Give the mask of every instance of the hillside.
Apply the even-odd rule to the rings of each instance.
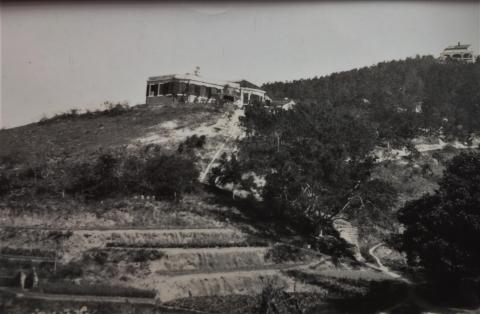
[[[35,265],[40,278],[41,290],[19,294],[7,288],[0,289],[0,293],[5,300],[13,299],[21,314],[35,304],[40,308],[83,308],[121,312],[132,306],[149,311],[156,303],[167,312],[187,312],[200,309],[220,313],[237,308],[242,312],[256,313],[261,300],[259,294],[270,286],[279,287],[303,300],[305,309],[318,306],[324,299],[315,296],[339,298],[361,296],[369,291],[366,281],[389,281],[390,277],[346,257],[340,261],[325,254],[304,247],[303,241],[273,221],[264,219],[256,205],[248,201],[232,200],[230,193],[200,188],[185,194],[180,201],[124,190],[92,199],[82,192],[64,189],[87,178],[87,184],[103,188],[113,173],[101,169],[101,178],[96,178],[95,169],[110,165],[98,163],[107,153],[117,166],[114,177],[125,180],[121,173],[130,156],[134,156],[147,147],[158,147],[161,154],[193,159],[201,174],[216,154],[235,151],[234,139],[243,136],[238,124],[241,110],[191,106],[173,108],[138,106],[87,114],[68,113],[39,123],[0,131],[2,175],[6,173],[10,190],[0,197],[0,281],[9,283],[18,269],[29,271],[30,265]],[[191,153],[178,153],[178,147],[193,135],[205,137],[205,144]],[[319,276],[318,283],[305,283],[303,276]],[[161,169],[160,175],[178,170],[173,169]],[[141,158],[157,158],[145,154]],[[78,166],[81,172],[72,171]]]
[[[195,134],[200,135],[208,135],[211,140],[218,135],[222,137],[221,128],[226,126],[221,124],[225,113],[208,106],[184,106],[180,108],[168,107],[149,107],[145,105],[130,107],[120,107],[117,111],[113,109],[92,113],[66,113],[32,124],[0,131],[0,142],[2,146],[0,157],[13,156],[24,161],[32,161],[41,156],[45,158],[57,156],[64,154],[71,155],[86,155],[102,149],[123,148],[153,144],[159,144],[170,150],[175,150],[180,143],[188,136]]]
[[[264,106],[252,106],[244,109],[195,104],[178,106],[111,106],[103,111],[84,113],[73,111],[21,127],[0,131],[0,283],[9,282],[14,272],[37,264],[43,288],[22,294],[5,287],[0,293],[18,300],[48,300],[58,308],[86,303],[92,308],[122,304],[152,307],[160,304],[167,313],[203,309],[208,312],[224,313],[236,309],[238,313],[256,313],[265,298],[270,298],[288,310],[293,295],[303,308],[335,309],[337,300],[352,300],[351,306],[362,306],[374,312],[401,303],[406,292],[404,278],[385,267],[375,253],[389,266],[405,269],[405,260],[398,251],[380,246],[398,226],[394,213],[408,201],[435,191],[448,161],[462,150],[477,149],[478,115],[480,74],[479,65],[439,64],[430,57],[383,63],[375,66],[308,80],[264,85],[272,96],[296,98],[300,104],[291,110],[278,112]],[[330,191],[324,187],[333,182],[330,202],[337,190],[352,191],[358,186],[356,175],[364,175],[364,182],[382,183],[373,186],[365,200],[375,202],[378,194],[382,208],[365,208],[361,194],[357,203],[367,214],[343,218],[320,230],[298,214],[303,208],[286,209],[289,216],[276,212],[278,203],[236,198],[236,194],[206,185],[209,171],[214,169],[224,184],[248,191],[253,182],[244,179],[248,169],[268,180],[283,171],[285,175],[270,181],[269,192],[275,193],[294,182],[292,192],[307,191],[294,204],[320,202],[311,186],[324,179],[323,193]],[[373,155],[380,157],[367,164],[361,164]],[[358,163],[359,168],[349,168],[351,159]],[[350,174],[354,179],[344,184]]]
[[[373,66],[332,74],[326,76],[285,82],[264,83],[263,87],[272,98],[292,98],[300,102],[330,103],[336,106],[344,107],[351,111],[362,111],[367,112],[370,122],[374,124],[381,136],[387,140],[394,142],[420,135],[440,135],[467,140],[472,133],[477,133],[480,129],[480,123],[477,118],[480,114],[480,64],[450,63],[439,63],[434,57],[426,56],[403,60],[383,62]]]

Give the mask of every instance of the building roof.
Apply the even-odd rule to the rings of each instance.
[[[257,89],[261,90],[262,89],[258,86],[248,81],[243,79],[244,80],[235,81],[233,82],[240,84],[240,87],[244,87],[248,88]]]
[[[449,50],[467,50],[470,46],[470,44],[459,44],[461,43],[458,44],[453,46],[449,46],[443,50],[446,50],[444,51]]]
[[[271,100],[271,105],[276,106],[283,106],[287,104],[295,104],[295,101],[291,99],[287,98],[283,98],[285,99],[275,99]]]
[[[148,77],[148,81],[161,81],[180,80],[193,81],[209,85],[215,85],[223,87],[227,85],[231,87],[239,88],[240,84],[235,82],[227,81],[223,81],[207,78],[197,75],[186,73],[188,74],[173,74],[157,76]]]

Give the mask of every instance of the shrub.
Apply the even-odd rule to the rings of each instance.
[[[95,195],[98,197],[102,197],[107,196],[118,190],[118,178],[116,175],[116,167],[119,162],[115,157],[110,154],[101,154],[98,159],[94,169],[94,174],[97,180],[97,183],[95,187],[96,191]]]
[[[272,260],[273,262],[278,263],[291,262],[295,262],[304,261],[307,257],[305,251],[298,247],[282,244],[277,244],[270,249],[267,254],[267,258]]]
[[[0,287],[12,287],[16,285],[18,281],[19,284],[19,280],[17,281],[16,279],[18,278],[14,277],[2,277],[4,276],[0,277]]]
[[[67,112],[55,114],[53,117],[49,118],[45,117],[46,116],[42,117],[38,123],[40,125],[46,124],[59,121],[69,120],[74,119],[80,116],[79,114],[79,110],[77,109],[72,109],[68,111]]]
[[[69,175],[69,179],[66,183],[66,192],[73,195],[81,195],[89,197],[92,197],[94,192],[93,187],[96,183],[96,178],[94,177],[93,168],[89,163],[84,162],[78,163],[72,165],[67,168],[67,171]]]
[[[50,118],[42,117],[38,123],[39,125],[43,125],[68,120],[86,118],[91,118],[97,116],[117,116],[122,114],[127,113],[134,109],[126,103],[113,103],[108,101],[103,104],[105,110],[88,111],[88,110],[84,113],[80,113],[78,109],[72,109],[66,112],[57,114]]]
[[[0,195],[4,195],[8,193],[12,188],[12,184],[11,180],[8,176],[5,171],[0,170]]]
[[[0,249],[0,254],[14,255],[21,256],[32,256],[50,258],[54,258],[55,256],[55,251],[41,249],[35,248],[28,248],[30,249],[20,248],[4,247]]]
[[[69,264],[63,265],[59,267],[58,268],[56,272],[53,276],[53,278],[62,279],[69,279],[78,278],[82,277],[83,273],[83,264],[80,262],[70,262]]]
[[[132,107],[125,103],[117,103],[105,102],[103,105],[105,106],[105,110],[101,111],[97,111],[98,114],[109,116],[115,116],[123,114],[128,112],[132,110]]]
[[[135,194],[154,195],[160,198],[179,200],[184,193],[191,191],[195,188],[199,173],[195,166],[193,154],[178,154],[168,155],[162,152],[159,146],[153,145],[132,153],[118,150],[109,150],[90,155],[68,156],[30,163],[22,163],[13,167],[9,164],[0,164],[0,196],[17,190],[16,195],[23,195],[27,193],[32,197],[41,194],[50,194],[54,196],[67,194],[89,200],[98,200],[117,195],[130,195]],[[191,145],[200,145],[201,139],[197,138]]]
[[[203,148],[206,142],[206,137],[205,135],[197,136],[195,133],[194,135],[187,137],[185,141],[179,145],[178,150],[179,153],[187,152],[191,152],[192,150],[197,149]]]
[[[70,176],[70,180],[67,184],[66,192],[75,195],[81,195],[87,198],[92,198],[96,199],[108,196],[118,191],[119,187],[119,181],[116,172],[116,168],[119,161],[110,154],[106,153],[99,156],[93,165],[86,162],[76,163],[67,170]]]
[[[165,255],[163,252],[156,250],[148,250],[143,249],[139,250],[136,250],[131,253],[132,254],[131,258],[133,262],[145,262],[159,259]]]
[[[108,260],[109,257],[108,252],[98,250],[94,250],[91,255],[93,259],[96,263],[100,265],[104,265]]]
[[[170,155],[160,155],[147,160],[144,171],[144,177],[148,187],[152,194],[160,198],[167,198],[177,200],[186,192],[194,190],[195,189],[199,172],[196,168],[192,160],[181,157]]]
[[[259,303],[257,307],[257,313],[261,314],[282,313],[287,313],[298,314],[303,313],[303,311],[295,298],[292,298],[285,292],[283,287],[278,286],[271,282],[267,282],[261,293]]]
[[[136,155],[132,155],[125,158],[121,171],[122,171],[121,177],[120,179],[121,189],[129,193],[144,193],[143,189],[145,188],[146,184],[143,177],[143,170],[145,167],[145,159],[140,156]]]
[[[330,255],[335,259],[343,258],[344,257],[348,257],[353,258],[353,246],[348,243],[343,239],[335,236],[326,235],[322,237],[315,243],[314,248],[325,254]]]

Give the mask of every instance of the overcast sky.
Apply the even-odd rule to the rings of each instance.
[[[459,42],[471,43],[476,54],[479,50],[480,32],[480,1],[402,2],[381,1],[375,2],[342,2],[270,3],[217,3],[107,4],[32,5],[3,4],[1,11],[1,105],[0,126],[11,127],[36,121],[44,115],[48,116],[74,108],[95,108],[104,101],[127,101],[133,105],[144,102],[145,87],[147,76],[191,72],[199,65],[201,76],[227,80],[244,78],[258,84],[270,81],[306,78],[373,64],[384,60],[401,59],[411,56],[429,54],[438,55],[445,46]]]

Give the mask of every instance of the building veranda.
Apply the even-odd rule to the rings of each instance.
[[[237,81],[222,81],[209,79],[202,77],[197,74],[173,74],[169,75],[155,76],[149,78],[147,82],[146,95],[146,104],[151,105],[156,105],[186,103],[232,103],[241,106],[255,102],[265,102],[268,98],[265,91],[262,90],[257,86],[252,83],[245,80]]]

